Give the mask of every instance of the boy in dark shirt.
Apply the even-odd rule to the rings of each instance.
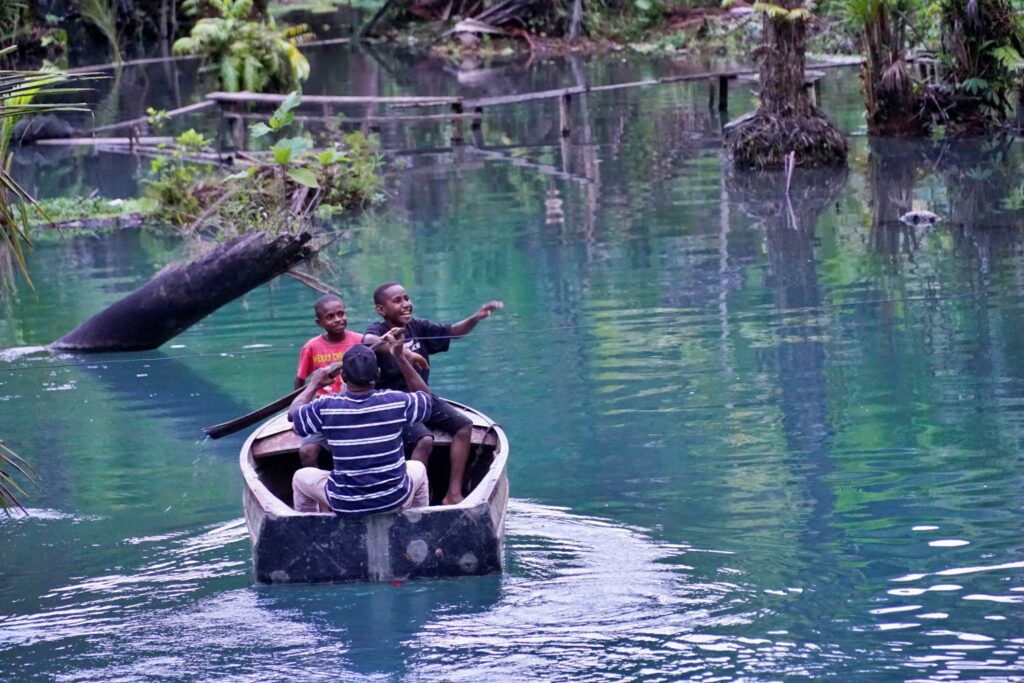
[[[385,282],[374,291],[375,310],[383,319],[367,327],[363,343],[376,348],[380,337],[394,327],[405,328],[405,348],[429,360],[430,354],[447,352],[452,338],[459,338],[471,332],[479,322],[505,306],[501,301],[490,301],[482,305],[475,314],[454,324],[443,324],[412,317],[412,302],[404,287],[399,282]],[[433,446],[432,428],[453,435],[450,452],[451,473],[447,491],[441,504],[456,504],[462,500],[462,484],[469,451],[472,424],[470,420],[443,400],[435,398],[430,416],[422,423],[408,428],[404,435],[406,443],[415,445],[412,458],[426,464]],[[380,374],[377,384],[378,389],[390,389],[408,391],[404,377],[392,358],[380,352],[379,352]],[[417,370],[426,383],[429,378],[429,368]]]

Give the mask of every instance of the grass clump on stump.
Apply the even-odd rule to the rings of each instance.
[[[783,167],[787,155],[793,151],[798,166],[836,166],[845,164],[848,149],[845,138],[828,118],[812,103],[805,80],[806,23],[810,13],[799,0],[781,0],[779,4],[757,3],[764,14],[763,42],[754,53],[760,63],[760,106],[755,112],[730,123],[726,131],[726,141],[737,167],[759,169]]]

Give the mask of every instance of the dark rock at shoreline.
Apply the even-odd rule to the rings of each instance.
[[[45,114],[36,116],[22,118],[15,125],[12,137],[13,143],[28,144],[41,139],[66,138],[74,136],[76,129],[67,121],[51,114]]]

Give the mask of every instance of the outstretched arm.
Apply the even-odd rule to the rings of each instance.
[[[452,325],[451,333],[454,338],[458,338],[464,336],[473,330],[480,321],[490,316],[493,311],[503,309],[504,303],[498,300],[492,300],[482,305],[474,314],[467,318]]]

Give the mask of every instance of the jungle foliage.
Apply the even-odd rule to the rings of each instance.
[[[153,161],[145,195],[156,202],[158,216],[188,233],[198,232],[221,239],[257,229],[273,234],[303,230],[316,217],[360,209],[380,203],[384,197],[384,184],[380,173],[383,160],[377,140],[357,132],[345,134],[324,149],[314,149],[314,141],[307,135],[284,136],[282,132],[292,124],[294,117],[292,110],[300,104],[301,96],[294,91],[267,121],[250,126],[251,137],[274,139],[264,154],[239,153],[242,170],[225,177],[219,169],[197,160],[210,143],[203,136],[191,130],[181,134],[170,156]]]
[[[262,92],[268,90],[284,92],[297,88],[309,75],[309,64],[296,45],[311,36],[306,25],[279,29],[272,19],[252,20],[253,0],[207,0],[217,16],[200,18],[193,27],[189,36],[178,39],[173,46],[174,53],[201,56],[208,72],[212,72],[224,90]]]
[[[14,262],[25,280],[30,283],[25,261],[25,254],[31,243],[28,227],[30,210],[39,211],[34,199],[18,183],[9,172],[11,159],[9,150],[16,122],[22,117],[60,111],[86,111],[82,105],[43,103],[36,102],[37,98],[79,92],[77,88],[59,87],[68,80],[63,73],[55,71],[0,71],[0,249],[13,255]],[[0,51],[0,56],[14,51],[12,46]]]
[[[24,492],[18,482],[17,475],[31,482],[35,481],[35,476],[33,468],[0,440],[0,510],[9,515],[11,507],[16,507],[25,512],[17,496]]]
[[[35,205],[35,201],[10,174],[11,157],[8,150],[16,123],[22,116],[56,111],[83,110],[82,106],[34,102],[37,97],[74,93],[79,89],[58,87],[66,81],[66,76],[60,72],[38,71],[0,71],[0,250],[0,254],[12,259],[26,281],[30,283],[25,260],[26,251],[32,245],[28,229],[30,208],[42,213]],[[0,441],[0,507],[6,514],[12,506],[21,507],[17,497],[22,491],[16,477],[34,481],[32,468]],[[15,48],[11,46],[0,50],[0,56],[11,53]]]
[[[1004,125],[1013,109],[1010,94],[1019,88],[1024,64],[1024,22],[1009,0],[844,0],[827,6],[842,13],[852,28],[862,36],[865,59],[864,83],[869,132],[884,135],[919,135],[930,130],[954,135],[977,134]],[[922,68],[914,70],[911,57],[917,57]],[[929,61],[938,68],[928,69]]]

